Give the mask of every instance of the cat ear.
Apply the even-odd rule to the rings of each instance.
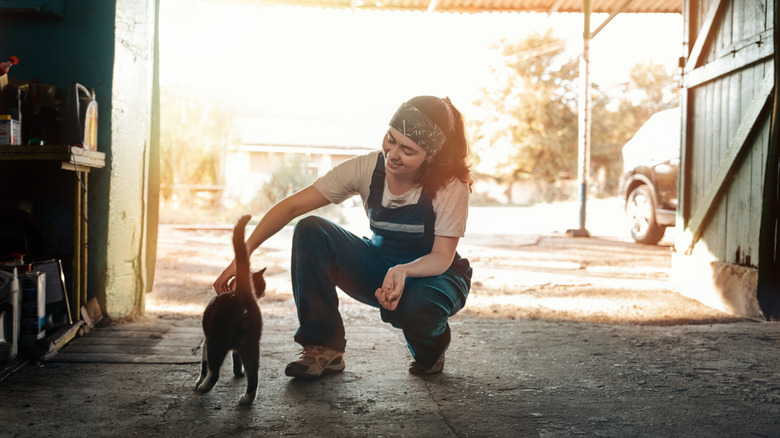
[[[260,271],[257,271],[261,274],[265,274],[263,273],[265,272],[267,267],[262,268]]]

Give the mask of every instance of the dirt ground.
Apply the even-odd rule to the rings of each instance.
[[[0,436],[204,436],[527,437],[605,436],[684,437],[741,436],[780,437],[780,324],[736,318],[676,294],[669,285],[672,245],[667,239],[658,246],[637,245],[612,227],[596,228],[592,238],[573,238],[531,227],[524,234],[505,224],[494,223],[464,237],[458,251],[471,260],[475,274],[467,307],[452,319],[453,337],[443,375],[420,378],[405,372],[409,358],[401,333],[379,320],[377,311],[343,296],[341,306],[348,337],[346,372],[306,384],[284,377],[283,368],[299,351],[291,338],[297,325],[288,274],[290,229],[283,230],[252,256],[253,267],[267,267],[268,295],[260,302],[264,317],[259,398],[249,409],[236,405],[245,381],[224,375],[212,392],[202,395],[191,390],[199,370],[199,316],[212,293],[210,284],[232,257],[228,228],[160,227],[156,284],[147,298],[147,317],[140,321],[119,322],[75,340],[52,361],[28,365],[0,383]],[[127,327],[148,332],[147,338],[166,346],[153,354],[118,360],[89,360],[81,348],[92,338],[113,339]],[[497,220],[493,212],[484,212],[483,224]]]
[[[735,321],[733,317],[673,292],[669,280],[673,247],[670,235],[658,245],[639,245],[632,242],[617,220],[612,228],[597,228],[593,238],[575,239],[566,237],[565,233],[532,226],[539,234],[520,234],[512,227],[495,222],[494,210],[472,212],[468,233],[459,246],[459,252],[469,259],[475,271],[470,294],[463,315],[515,319],[519,318],[642,325],[668,325]],[[232,250],[229,244],[229,227],[192,227],[162,226],[158,243],[158,259],[154,293],[148,295],[146,309],[151,314],[171,312],[200,314],[211,296],[210,285],[232,258]],[[287,227],[252,255],[252,267],[266,267],[267,293],[263,303],[264,312],[294,313],[289,271],[291,228]],[[343,295],[342,304],[345,313],[370,314],[376,313]],[[357,218],[344,224],[360,235],[369,235]],[[547,218],[551,214],[536,214]]]

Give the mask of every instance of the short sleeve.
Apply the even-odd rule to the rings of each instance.
[[[434,231],[435,235],[447,237],[464,237],[467,223],[469,198],[470,193],[468,184],[456,179],[454,179],[438,192],[433,201],[433,206],[436,216]]]
[[[313,183],[314,188],[330,202],[336,204],[340,203],[356,194],[360,194],[363,199],[367,198],[369,192],[370,182],[374,167],[376,163],[377,155],[382,151],[376,151],[368,154],[357,156],[349,159],[339,164],[322,176]]]

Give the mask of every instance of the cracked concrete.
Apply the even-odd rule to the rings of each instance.
[[[236,402],[244,390],[244,381],[225,374],[211,392],[203,395],[192,390],[200,367],[194,358],[191,363],[141,363],[51,362],[27,366],[0,383],[2,436],[236,436],[495,437],[644,436],[649,437],[780,436],[780,366],[776,355],[780,337],[780,324],[744,322],[719,324],[656,327],[457,316],[452,320],[453,339],[443,374],[421,378],[406,373],[408,356],[400,331],[379,322],[356,317],[348,321],[347,370],[314,382],[299,382],[283,376],[284,365],[299,352],[289,340],[296,326],[291,317],[268,316],[262,342],[260,389],[255,404],[243,408]],[[197,317],[177,318],[175,324],[198,326]]]
[[[381,322],[375,310],[344,299],[341,304],[348,339],[345,372],[313,382],[300,382],[284,377],[284,366],[300,353],[291,339],[297,325],[289,287],[289,246],[283,233],[253,256],[253,266],[268,266],[269,293],[261,302],[265,326],[261,344],[260,388],[254,405],[242,407],[237,403],[246,383],[225,373],[212,391],[203,395],[193,390],[199,372],[200,342],[199,315],[211,295],[210,283],[231,258],[227,230],[161,230],[156,290],[148,296],[149,319],[103,327],[73,341],[49,362],[29,364],[0,382],[0,436],[191,437],[253,436],[306,437],[628,437],[700,437],[727,436],[780,437],[780,323],[750,321],[723,315],[668,290],[669,247],[647,247],[612,238],[570,239],[553,236],[467,236],[461,245],[475,266],[475,280],[467,308],[451,320],[453,335],[443,374],[421,378],[405,371],[409,358],[401,332]],[[121,343],[130,337],[120,332],[148,330],[141,343]]]

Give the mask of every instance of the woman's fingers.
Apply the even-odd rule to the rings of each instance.
[[[384,308],[388,310],[395,310],[400,299],[400,293],[398,293],[392,289],[381,288],[376,290],[375,295],[378,300],[380,305]]]
[[[218,295],[227,292],[231,291],[233,287],[234,274],[231,269],[232,265],[224,270],[220,275],[215,281],[213,285],[215,291]]]
[[[225,269],[220,275],[217,279],[214,284],[215,291],[218,295],[233,290],[234,286],[232,282],[234,278],[236,273],[235,260],[233,260]]]

